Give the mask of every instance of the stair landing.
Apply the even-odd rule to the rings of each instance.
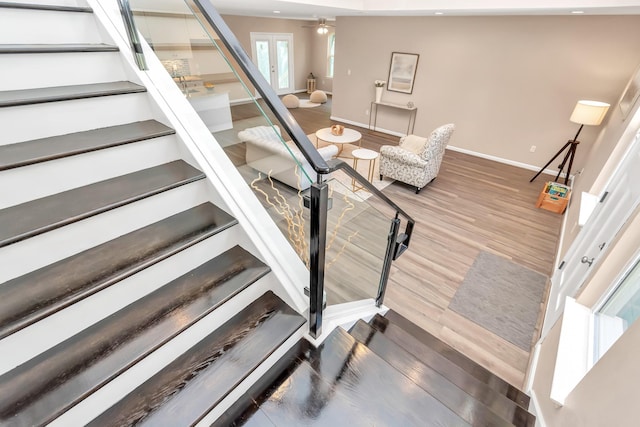
[[[462,359],[449,348],[444,351],[441,342],[420,343],[434,353],[428,357],[414,351],[419,345],[404,346],[414,340],[420,344],[419,340],[385,317],[377,316],[368,324],[360,320],[348,332],[339,327],[316,349],[304,341],[276,366],[221,418],[213,426],[331,426],[335,425],[358,426],[519,426],[534,427],[536,418],[513,399],[513,388],[497,387],[502,383],[486,374],[481,381],[472,367],[472,361]],[[406,333],[403,343],[394,341],[395,335],[386,336],[379,326],[386,324]],[[411,331],[416,331],[394,313],[389,316],[397,320]],[[462,361],[463,368],[456,361]]]

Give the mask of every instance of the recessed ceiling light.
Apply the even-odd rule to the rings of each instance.
[[[442,15],[445,13],[443,12],[435,12],[435,15]]]
[[[571,12],[573,14],[582,14],[585,12],[580,10],[576,10]]]
[[[279,14],[282,13],[278,10],[274,10],[273,13],[275,14]]]

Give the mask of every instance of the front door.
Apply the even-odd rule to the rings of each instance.
[[[279,95],[294,92],[293,57],[293,34],[263,33],[257,33],[251,32],[252,55],[253,60],[263,76],[275,91]]]
[[[564,258],[564,264],[554,272],[542,333],[543,339],[563,312],[565,299],[568,296],[575,297],[590,274],[607,251],[610,244],[640,203],[640,158],[640,131],[636,136],[630,150],[618,168],[607,187],[604,199],[597,205],[592,214],[578,235]]]

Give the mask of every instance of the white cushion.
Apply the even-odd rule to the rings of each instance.
[[[421,137],[414,135],[407,135],[401,140],[400,145],[403,148],[411,152],[419,155],[423,152],[425,145],[427,141],[427,138]]]
[[[246,129],[238,133],[238,138],[242,141],[247,141],[255,139],[265,139],[276,142],[281,142],[281,137],[280,139],[281,132],[278,126],[271,127],[262,125]]]

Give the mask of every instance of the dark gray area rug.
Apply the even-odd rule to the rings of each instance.
[[[530,348],[547,279],[545,275],[538,273],[497,255],[481,251],[457,291],[448,308],[452,310],[528,352]]]

